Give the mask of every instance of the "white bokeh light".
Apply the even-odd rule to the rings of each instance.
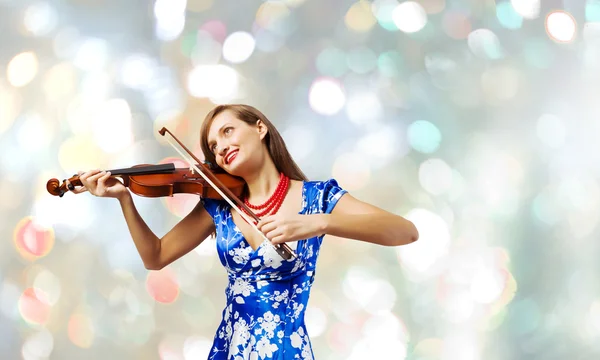
[[[329,78],[319,78],[314,81],[309,91],[309,102],[312,109],[319,114],[328,115],[333,115],[339,112],[345,106],[346,99],[344,91],[341,85],[337,80]]]
[[[241,63],[250,58],[255,48],[255,41],[253,36],[247,32],[239,31],[231,34],[226,38],[223,44],[223,58],[232,63]]]
[[[29,6],[25,11],[23,22],[26,29],[34,35],[37,36],[42,36],[48,34],[56,27],[58,18],[56,10],[47,3],[45,2],[38,2],[40,3],[35,3]]]
[[[22,52],[13,57],[8,64],[7,69],[7,78],[10,84],[15,87],[21,87],[30,83],[37,74],[39,65],[38,63],[38,59],[35,53],[31,52]]]
[[[199,98],[219,99],[221,101],[234,98],[237,94],[239,89],[239,76],[235,69],[225,65],[220,64],[218,65],[200,65],[194,68],[190,73],[188,77],[188,90],[192,96]]]
[[[555,115],[551,114],[543,114],[538,120],[536,128],[538,138],[547,146],[551,148],[559,148],[565,144],[566,136],[566,128],[564,123],[562,119]]]
[[[558,42],[571,42],[575,38],[576,30],[576,22],[572,15],[564,11],[552,11],[546,18],[546,30],[550,38]]]
[[[529,19],[534,19],[539,17],[540,11],[540,0],[511,0],[511,4],[514,10],[520,15],[524,18]]]
[[[94,137],[96,142],[101,149],[108,153],[113,153],[121,151],[133,143],[133,137],[131,125],[132,115],[129,105],[125,99],[110,99],[103,104],[92,120],[92,128]]]
[[[397,248],[397,254],[404,271],[411,280],[418,281],[433,275],[439,260],[446,256],[450,245],[450,233],[448,225],[442,217],[426,209],[414,209],[408,213],[405,217],[415,224],[419,232],[419,240],[413,243],[401,246]]]
[[[368,91],[357,93],[348,97],[346,107],[346,113],[351,122],[359,125],[372,123],[377,121],[383,116],[383,107],[379,98],[374,92]]]
[[[433,158],[425,161],[419,167],[419,181],[424,189],[433,195],[439,195],[448,192],[452,187],[453,169],[445,162],[441,159]]]
[[[421,4],[413,1],[405,1],[394,8],[392,12],[392,20],[398,29],[406,33],[414,33],[419,31],[424,28],[427,22],[427,13]]]

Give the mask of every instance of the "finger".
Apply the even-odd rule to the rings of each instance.
[[[105,183],[108,178],[110,178],[111,174],[110,172],[107,172],[99,178],[97,182],[98,186],[97,188],[98,192],[103,193],[108,193],[108,187],[106,187]]]
[[[80,180],[85,180],[91,176],[100,172],[99,168],[94,170],[92,170],[85,172],[79,176]]]
[[[274,238],[280,235],[282,235],[281,231],[279,229],[275,229],[266,233],[265,234],[266,237],[271,241],[273,241]]]
[[[277,218],[273,215],[269,215],[262,218],[257,225],[258,229],[262,231],[261,227],[265,226],[265,225],[270,223],[274,221]]]
[[[277,236],[276,236],[270,241],[274,244],[280,244],[286,242],[286,239],[284,235],[282,234]]]
[[[276,223],[272,222],[271,223],[264,225],[261,227],[259,227],[259,230],[265,234],[271,231],[272,231],[277,228],[277,227]]]

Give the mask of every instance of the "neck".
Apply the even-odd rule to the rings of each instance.
[[[280,179],[280,173],[277,169],[272,161],[269,158],[262,166],[262,167],[253,172],[253,175],[244,177],[248,187],[248,197],[251,202],[259,203],[267,200],[273,193],[277,187]]]

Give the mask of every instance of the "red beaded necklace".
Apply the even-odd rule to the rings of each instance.
[[[247,196],[244,200],[245,205],[251,209],[259,211],[255,213],[256,216],[261,217],[267,215],[272,215],[277,213],[287,194],[287,191],[289,187],[290,181],[289,177],[280,172],[280,177],[278,185],[275,191],[267,201],[262,204],[258,205],[254,205],[249,202]]]

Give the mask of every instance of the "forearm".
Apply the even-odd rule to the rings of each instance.
[[[159,257],[161,243],[160,239],[155,235],[142,218],[136,208],[131,195],[128,190],[127,193],[120,197],[119,200],[122,210],[125,219],[135,245],[146,268],[150,269],[157,266],[156,262]]]
[[[323,233],[334,236],[364,241],[385,246],[396,246],[403,245],[414,242],[418,239],[418,232],[413,223],[406,219],[396,215],[390,214],[323,214]]]

